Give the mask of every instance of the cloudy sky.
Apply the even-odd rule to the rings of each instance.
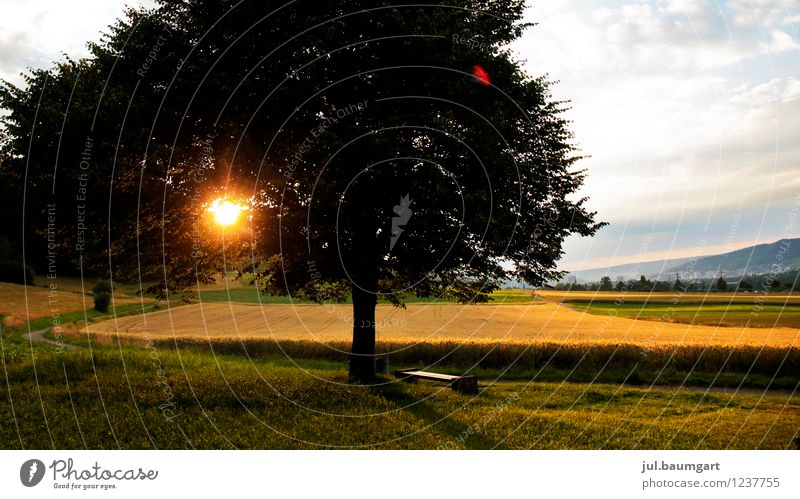
[[[647,259],[715,253],[800,233],[800,224],[792,222],[792,204],[800,199],[800,4],[799,0],[709,1],[695,0],[621,1],[548,0],[532,4],[527,17],[538,24],[516,46],[532,74],[546,73],[559,82],[553,90],[557,97],[571,100],[576,141],[590,158],[581,163],[590,173],[583,193],[591,197],[590,206],[610,225],[592,239],[572,239],[566,246],[565,269],[633,262],[644,252]]]
[[[701,0],[608,1],[598,0],[545,0],[531,3],[527,20],[538,23],[514,46],[533,76],[545,73],[559,82],[553,89],[555,97],[573,101],[569,116],[582,151],[591,157],[579,163],[590,172],[583,193],[591,198],[589,207],[611,224],[595,237],[569,239],[562,268],[574,269],[664,258],[716,253],[800,233],[793,204],[800,200],[800,0],[705,1]],[[81,0],[81,10],[62,0],[3,0],[3,14],[0,24],[0,77],[17,83],[25,67],[45,67],[66,52],[74,57],[86,54],[85,41],[98,38],[98,33],[122,12],[125,3],[111,0]]]

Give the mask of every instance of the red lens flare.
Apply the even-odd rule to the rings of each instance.
[[[490,83],[490,78],[488,74],[485,69],[478,65],[474,65],[472,69],[475,80],[479,83],[484,86],[489,86],[491,82]]]

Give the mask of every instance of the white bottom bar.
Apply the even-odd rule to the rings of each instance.
[[[3,497],[25,498],[98,496],[120,498],[169,497],[173,494],[197,494],[198,498],[223,497],[265,497],[405,499],[420,497],[465,498],[544,497],[683,497],[715,497],[800,498],[800,451],[445,451],[31,451],[0,451],[0,488]],[[42,476],[39,463],[33,473],[28,462],[35,458],[46,468]],[[22,481],[41,476],[39,483],[28,488]]]

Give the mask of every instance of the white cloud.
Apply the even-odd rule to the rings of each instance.
[[[64,52],[75,58],[89,54],[85,43],[98,40],[102,32],[122,14],[126,3],[118,0],[82,0],[78,3],[58,0],[3,0],[3,13],[0,24],[0,77],[15,83],[22,82],[19,73],[30,67],[41,68],[50,66],[52,62],[61,59]],[[151,0],[127,1],[131,6],[152,5]]]
[[[702,3],[695,0],[668,0],[662,3],[662,9],[666,12],[670,13],[697,14],[701,12],[703,7]]]
[[[778,30],[771,31],[771,39],[768,43],[762,42],[760,45],[762,51],[773,54],[795,50],[796,51],[800,46],[796,40],[786,32]]]
[[[777,213],[798,189],[797,166],[800,155],[800,84],[790,58],[775,57],[799,49],[796,31],[787,31],[783,21],[799,11],[796,1],[767,1],[722,3],[687,1],[634,2],[588,6],[576,0],[535,4],[529,15],[538,23],[517,46],[534,74],[548,73],[560,83],[554,88],[555,97],[572,100],[571,118],[578,143],[589,157],[580,164],[590,172],[583,193],[590,197],[589,206],[617,228],[630,224],[630,231],[647,231],[651,224],[676,228],[680,221],[705,229],[706,220],[723,220],[709,225],[707,239],[725,239],[726,221],[742,202],[748,213]],[[570,241],[566,260],[604,258],[621,243],[619,229],[608,229],[592,240]],[[755,214],[751,226],[738,232],[752,238],[770,238],[777,226],[767,226],[781,216],[773,216],[762,229]],[[684,233],[665,236],[663,250],[669,250],[673,235],[678,245],[689,245]],[[760,22],[749,24],[736,17],[753,16]],[[631,233],[625,233],[625,245],[636,239]]]
[[[800,7],[800,1],[796,0],[730,0],[728,4],[733,16],[734,24],[742,28],[754,28],[767,29],[778,26],[786,25],[786,20],[796,16]]]

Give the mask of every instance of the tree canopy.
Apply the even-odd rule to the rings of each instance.
[[[415,3],[404,7],[381,1],[337,1],[291,2],[215,0],[159,1],[154,9],[129,9],[91,49],[89,58],[66,59],[49,69],[31,71],[21,88],[4,82],[0,94],[5,132],[2,142],[2,188],[13,209],[5,234],[12,240],[24,240],[26,261],[43,270],[55,256],[62,272],[86,271],[105,278],[155,282],[150,291],[164,294],[206,282],[226,267],[254,275],[259,286],[269,293],[298,295],[321,302],[353,297],[354,343],[350,374],[370,378],[375,333],[374,308],[379,297],[401,305],[405,295],[452,297],[464,301],[483,301],[504,280],[514,278],[536,285],[560,277],[556,267],[565,238],[574,233],[589,237],[602,226],[577,193],[586,173],[575,165],[580,158],[563,112],[568,104],[552,99],[547,76],[529,76],[507,46],[524,31],[522,0]],[[247,222],[223,231],[206,216],[210,201],[221,198],[237,200],[246,206]]]

